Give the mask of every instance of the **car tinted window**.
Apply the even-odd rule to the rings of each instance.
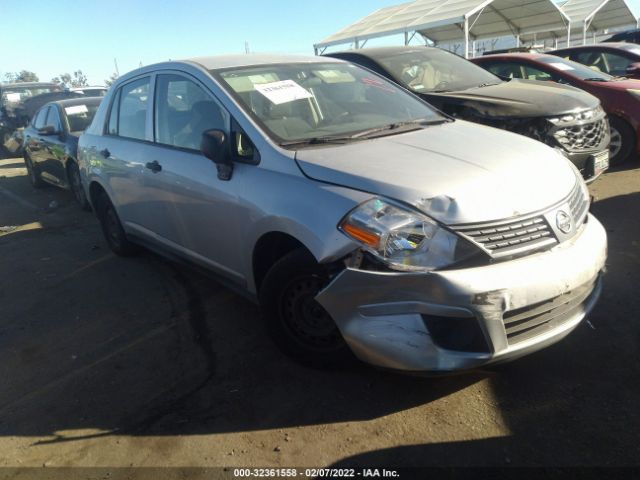
[[[379,55],[373,58],[381,65],[400,83],[417,92],[453,91],[467,89],[485,84],[496,84],[502,81],[475,64],[452,53],[436,48],[422,49],[399,53]]]
[[[606,68],[607,73],[617,76],[625,76],[627,67],[631,64],[630,60],[621,55],[609,52],[603,52],[602,54]]]
[[[148,77],[124,85],[121,89],[120,94],[118,116],[118,136],[141,140],[146,139],[146,123],[148,103],[149,85],[150,81]]]
[[[54,127],[55,131],[62,131],[59,113],[57,108],[53,106],[50,106],[45,125],[49,125]]]
[[[39,110],[33,122],[33,124],[34,128],[39,129],[44,127],[49,107],[47,106]]]
[[[511,62],[501,62],[497,63],[489,64],[488,69],[490,72],[501,77],[506,78],[513,78],[522,79],[523,77],[521,67],[519,64]]]
[[[158,143],[184,148],[199,150],[203,131],[214,129],[228,131],[228,114],[216,101],[195,82],[182,76],[166,74],[167,75],[158,75],[156,86],[156,103],[155,136]]]
[[[406,122],[419,121],[445,121],[442,117],[426,104],[389,81],[354,65],[343,63],[313,63],[305,64],[271,65],[229,70],[221,72],[212,71],[213,75],[221,78],[223,84],[238,100],[246,112],[257,120],[266,130],[280,141],[295,141],[335,135],[339,136],[358,133],[368,129]]]
[[[530,65],[523,65],[524,71],[524,78],[531,80],[544,81],[553,81],[554,77],[549,73],[538,68],[534,67]]]
[[[599,69],[590,67],[573,61],[550,55],[538,57],[538,61],[547,65],[555,70],[574,77],[584,80],[590,80],[607,82],[613,78],[610,75],[600,72]]]
[[[95,104],[78,104],[64,107],[64,111],[68,130],[71,132],[83,132],[91,123],[99,105]]]

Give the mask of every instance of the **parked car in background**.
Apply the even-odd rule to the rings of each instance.
[[[77,153],[78,137],[90,124],[96,112],[101,101],[101,97],[83,97],[75,99],[60,100],[48,103],[39,109],[30,123],[23,131],[24,141],[23,155],[31,183],[36,188],[42,187],[46,183],[71,190],[80,206],[86,209],[89,205],[81,185],[77,160]]]
[[[612,164],[619,164],[640,153],[640,80],[627,79],[623,80],[592,69],[581,64],[551,55],[537,54],[508,54],[477,58],[472,61],[495,74],[510,78],[557,82],[580,88],[597,97],[608,116],[611,131],[610,160]]]
[[[626,31],[620,32],[613,35],[609,38],[603,41],[607,43],[612,42],[626,42],[631,43],[640,44],[640,29],[632,29]]]
[[[604,73],[616,76],[640,79],[640,46],[632,43],[602,43],[598,44],[579,46],[551,51],[547,53],[562,57],[585,65]]]
[[[5,154],[14,153],[7,151],[6,143],[8,145],[15,130],[26,125],[25,119],[21,112],[24,102],[33,97],[43,94],[63,90],[60,86],[53,83],[31,82],[0,84],[0,155]]]
[[[507,130],[531,137],[559,150],[575,164],[587,181],[594,181],[608,166],[609,131],[604,113],[596,98],[582,91],[568,86],[525,81],[506,81],[456,55],[438,48],[420,47],[385,47],[362,49],[326,54],[331,57],[347,60],[363,66],[398,83],[446,113],[455,117]]]
[[[558,151],[524,136],[451,118],[386,79],[350,63],[324,57],[239,55],[168,62],[138,69],[119,78],[110,89],[92,123],[80,139],[78,153],[83,184],[111,249],[119,255],[133,254],[137,243],[205,268],[261,304],[271,337],[286,353],[310,363],[342,365],[351,354],[380,367],[417,372],[458,370],[519,357],[560,340],[576,327],[597,301],[606,254],[606,233],[589,211],[589,193],[577,169]]]
[[[104,96],[108,90],[108,87],[102,86],[85,86],[81,87],[73,87],[69,88],[69,91],[74,92],[80,93],[87,96],[96,97]]]

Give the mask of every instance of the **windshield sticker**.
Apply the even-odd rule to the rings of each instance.
[[[377,88],[391,93],[395,93],[395,91],[392,87],[381,80],[380,80],[373,78],[363,77],[361,80],[363,83],[369,86]]]
[[[575,68],[569,65],[563,63],[551,62],[553,63],[549,63],[549,65],[559,70],[566,71],[576,70],[575,69]]]
[[[311,98],[314,96],[302,87],[292,80],[285,80],[264,84],[259,84],[254,86],[255,90],[262,94],[269,100],[276,105],[290,102],[301,99]]]
[[[6,97],[7,101],[14,102],[19,102],[20,100],[20,94],[18,93],[14,93],[8,92],[6,95]]]
[[[88,112],[88,109],[86,105],[75,105],[77,106],[72,106],[64,108],[67,115],[74,115],[83,114]]]

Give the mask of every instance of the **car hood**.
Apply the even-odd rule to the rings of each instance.
[[[345,145],[303,149],[296,152],[296,161],[305,175],[315,180],[343,186],[398,200],[412,205],[445,224],[474,223],[508,218],[542,210],[562,200],[569,194],[577,179],[574,167],[561,154],[539,142],[512,133],[459,120],[454,122],[426,128],[418,131],[383,137]]]
[[[432,94],[423,94],[426,99],[439,97],[441,102],[449,100],[453,103],[473,108],[481,114],[488,117],[545,117],[558,115],[595,108],[599,105],[599,100],[592,95],[576,88],[551,82],[544,82],[524,80],[513,80],[484,87],[477,87],[461,91]]]

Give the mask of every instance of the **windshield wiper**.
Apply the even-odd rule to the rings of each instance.
[[[592,77],[583,79],[585,81],[604,82],[608,82],[611,80],[604,78],[595,77]]]
[[[322,136],[318,137],[314,137],[296,140],[280,142],[279,145],[284,147],[297,146],[315,145],[326,144],[343,144],[353,140],[352,136]]]
[[[365,130],[357,133],[351,136],[352,139],[365,138],[369,138],[378,134],[388,134],[401,133],[396,131],[406,132],[421,129],[429,125],[434,125],[447,122],[450,120],[442,118],[444,119],[430,120],[425,120],[427,119],[392,123],[387,125],[386,125]]]

